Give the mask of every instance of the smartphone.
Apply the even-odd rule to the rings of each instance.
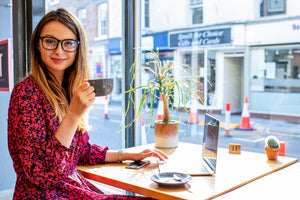
[[[135,161],[125,166],[125,168],[134,169],[139,169],[143,167],[144,166],[148,165],[150,162],[151,161]]]

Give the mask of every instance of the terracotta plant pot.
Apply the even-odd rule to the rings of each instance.
[[[273,148],[265,147],[265,149],[267,156],[269,160],[277,160],[278,155],[280,148]]]
[[[178,146],[178,122],[176,121],[172,121],[169,123],[162,123],[161,119],[157,121],[156,120],[154,125],[155,141],[155,147],[162,148],[173,148]]]

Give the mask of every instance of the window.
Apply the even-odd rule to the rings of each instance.
[[[282,12],[284,11],[284,7],[283,0],[269,0],[268,3],[267,8],[269,13],[270,12]]]
[[[297,48],[283,48],[279,49],[275,48],[271,49],[265,49],[264,63],[263,61],[259,68],[253,69],[252,76],[252,91],[263,91],[267,92],[288,93],[300,93],[300,64],[299,60],[300,54],[300,50]]]
[[[60,0],[50,0],[49,4],[51,5],[49,6],[52,6],[60,3]]]
[[[286,12],[286,0],[262,0],[261,5],[261,16],[268,16],[281,14],[285,14]]]
[[[62,7],[68,9],[76,15],[86,31],[88,42],[88,53],[90,78],[98,78],[105,77],[114,78],[114,89],[108,100],[103,97],[97,97],[89,111],[88,115],[89,125],[89,134],[91,144],[97,144],[101,146],[109,146],[110,149],[121,149],[123,144],[123,135],[117,132],[121,129],[122,114],[121,110],[122,106],[121,104],[122,76],[122,58],[120,50],[121,46],[121,25],[122,23],[121,18],[115,17],[114,28],[114,39],[110,39],[114,42],[108,46],[109,41],[106,41],[108,34],[108,3],[103,0],[91,0],[87,1],[77,0],[73,0],[71,5],[69,1],[62,1],[57,5],[47,7],[46,12],[57,9],[57,7]],[[110,12],[115,14],[112,16],[121,16],[121,1],[110,1]],[[94,39],[106,39],[103,41],[97,41]],[[50,5],[50,0],[47,0],[47,5]],[[113,48],[114,53],[106,53],[112,51]],[[105,106],[107,101],[109,101],[106,108]],[[109,124],[113,121],[114,125]]]
[[[78,12],[78,17],[84,28],[85,30],[86,28],[86,9],[79,9]]]
[[[192,26],[193,25],[195,25],[203,23],[203,1],[201,0],[190,0],[191,19]]]
[[[150,4],[149,0],[145,0],[144,5],[145,3],[144,10],[144,28],[150,28],[150,7],[149,3]]]
[[[101,39],[106,39],[107,37],[107,30],[108,32],[107,27],[107,3],[105,2],[106,3],[102,3],[98,5],[98,37]]]
[[[242,112],[244,89],[249,93],[249,98],[251,115],[257,113],[266,116],[270,115],[270,119],[277,113],[298,118],[300,106],[297,102],[300,97],[300,44],[281,44],[271,43],[265,47],[261,46],[250,46],[246,52],[243,47],[230,42],[218,45],[213,45],[217,40],[210,39],[211,43],[204,46],[196,46],[198,40],[194,40],[202,34],[207,34],[204,39],[220,32],[204,31],[217,28],[226,29],[223,24],[214,24],[215,28],[204,27],[204,8],[207,13],[215,12],[214,4],[221,9],[219,14],[224,16],[224,23],[231,22],[233,18],[230,14],[231,4],[238,1],[208,1],[198,0],[176,1],[177,6],[172,6],[173,1],[149,0],[143,0],[139,5],[141,17],[141,46],[136,49],[141,52],[141,66],[151,60],[144,56],[144,48],[150,46],[150,50],[159,49],[160,59],[169,60],[179,65],[190,66],[185,68],[175,66],[172,72],[173,77],[181,77],[186,80],[188,75],[192,75],[198,81],[192,87],[197,89],[197,110],[216,112],[223,119],[221,112],[225,111],[224,102],[231,102],[232,113]],[[60,7],[64,7],[76,12],[84,26],[89,37],[89,67],[94,77],[114,77],[114,89],[109,98],[107,118],[105,118],[105,106],[107,102],[104,98],[98,97],[90,110],[89,118],[91,127],[89,133],[91,142],[100,145],[107,145],[112,149],[120,149],[124,143],[132,142],[124,139],[122,134],[116,133],[121,129],[122,115],[125,107],[122,103],[125,86],[128,74],[122,64],[128,61],[123,60],[122,49],[123,42],[129,40],[122,37],[122,28],[129,30],[129,26],[122,27],[122,22],[127,21],[123,18],[122,11],[123,1],[91,0],[84,1],[80,0],[73,0],[71,6],[70,1],[62,1],[57,5],[50,7],[48,11]],[[287,0],[257,0],[257,6],[253,12],[258,14],[261,10],[261,16],[282,15],[277,18],[283,17],[287,10]],[[203,126],[188,127],[183,122],[179,132],[181,142],[194,140],[190,136],[197,136],[202,130]],[[147,143],[154,143],[154,125],[150,123],[150,113],[144,108],[143,117],[147,133]],[[177,111],[171,114],[183,121],[188,121],[188,117],[183,113]],[[231,38],[231,32],[224,33],[221,42]],[[157,111],[158,101],[153,105],[155,114]],[[232,120],[237,119],[236,123],[240,122],[240,116],[236,115]],[[298,25],[296,21],[292,26],[295,32]],[[242,20],[243,16],[235,15],[236,20]],[[244,55],[248,57],[249,62],[244,62]],[[253,151],[259,151],[264,148],[259,147]],[[275,99],[277,104],[269,103]],[[265,128],[269,128],[269,124],[264,124]],[[228,146],[225,142],[222,147]],[[133,50],[128,48],[129,53]],[[191,130],[185,130],[191,127]]]

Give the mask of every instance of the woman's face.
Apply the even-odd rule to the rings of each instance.
[[[72,65],[75,59],[77,50],[73,52],[68,52],[62,49],[62,46],[60,41],[56,49],[50,50],[43,48],[45,47],[45,43],[46,39],[43,39],[44,41],[44,47],[43,47],[42,43],[42,39],[40,39],[39,40],[38,50],[39,49],[41,56],[41,57],[47,68],[56,78],[60,83],[62,82],[64,73],[67,68]],[[58,40],[70,39],[77,40],[77,38],[75,34],[68,27],[61,23],[57,21],[52,21],[47,24],[44,27],[41,32],[40,37],[48,37],[53,40],[54,37]],[[51,40],[47,40],[48,44],[51,44]],[[68,42],[67,45],[69,44]]]

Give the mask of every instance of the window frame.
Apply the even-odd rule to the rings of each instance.
[[[87,8],[80,8],[82,9],[78,9],[78,17],[81,23],[85,30],[86,30],[87,24]]]
[[[107,39],[108,37],[108,3],[106,2],[102,2],[97,5],[97,18],[98,30],[97,39]],[[104,10],[102,7],[102,6],[106,6]],[[105,12],[104,14],[101,12]]]
[[[190,17],[190,24],[194,26],[196,25],[203,24],[203,0],[191,0],[189,1]],[[201,17],[201,22],[197,23],[194,22],[194,15],[195,11],[198,11],[196,10],[200,8],[201,10],[201,16],[198,17]]]
[[[286,10],[287,4],[286,6],[287,1],[285,0],[281,0],[282,4],[282,8],[280,9],[270,9],[270,5],[271,1],[275,1],[273,0],[262,0],[260,6],[260,16],[262,17],[278,15],[282,15],[286,14]]]

